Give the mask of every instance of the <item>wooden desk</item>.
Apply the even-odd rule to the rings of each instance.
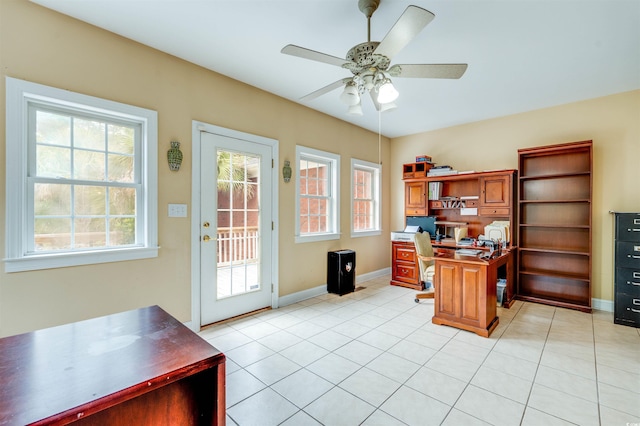
[[[109,425],[225,425],[225,356],[159,307],[154,306],[0,339],[0,425],[51,424],[64,424],[69,423]]]
[[[443,250],[438,252],[435,262],[435,280],[434,313],[432,323],[440,325],[447,325],[474,332],[484,337],[488,337],[498,324],[496,301],[496,283],[498,276],[498,267],[506,268],[507,281],[513,280],[513,252],[509,251],[496,258],[484,261],[476,256],[467,256],[458,254],[454,251]]]
[[[414,242],[412,241],[392,241],[392,273],[390,284],[393,285],[406,287],[420,291],[424,289],[423,284],[420,279],[420,274]],[[515,302],[515,267],[514,260],[517,247],[513,246],[509,246],[507,250],[513,253],[507,267],[507,279],[506,296],[503,302],[503,307],[508,308]],[[458,246],[452,238],[437,242],[432,240],[432,245],[436,251],[443,254],[449,251],[453,252],[456,248],[473,249],[479,249],[485,251],[489,250],[485,247]]]
[[[517,254],[517,246],[510,245],[505,249],[512,254],[506,265],[506,276],[507,280],[506,293],[501,305],[505,308],[510,308],[515,301],[515,290],[516,270],[515,261]],[[457,245],[453,239],[446,239],[439,242],[432,242],[434,249],[438,252],[440,252],[457,249],[468,249],[488,251],[488,247],[477,247],[465,245]],[[468,256],[462,256],[462,260],[468,259]],[[447,250],[438,250],[440,249],[449,249]]]

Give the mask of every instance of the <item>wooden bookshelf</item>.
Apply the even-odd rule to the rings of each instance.
[[[576,309],[587,312],[591,312],[592,212],[592,141],[584,141],[518,150],[519,162],[519,237],[518,282],[517,295],[519,299]]]

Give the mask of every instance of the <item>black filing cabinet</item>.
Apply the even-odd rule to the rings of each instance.
[[[615,284],[614,323],[636,327],[640,327],[640,213],[616,213],[615,228]]]
[[[355,251],[351,250],[340,250],[336,251],[328,252],[327,283],[327,292],[342,295],[355,291],[355,278],[356,256]]]

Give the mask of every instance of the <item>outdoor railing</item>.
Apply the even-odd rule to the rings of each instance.
[[[258,227],[236,227],[232,228],[218,228],[217,241],[217,261],[219,265],[238,261],[253,260],[257,259],[258,255]]]

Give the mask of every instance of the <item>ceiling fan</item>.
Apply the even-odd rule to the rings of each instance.
[[[344,59],[290,44],[284,47],[281,52],[286,54],[342,67],[352,72],[353,76],[341,79],[309,94],[301,98],[302,102],[311,100],[345,85],[340,99],[349,106],[349,113],[362,115],[361,96],[368,92],[377,110],[382,111],[397,107],[394,103],[399,94],[391,82],[391,77],[415,78],[436,78],[459,79],[467,69],[468,64],[407,64],[390,66],[392,57],[405,47],[436,15],[415,5],[409,5],[381,42],[371,41],[371,17],[380,4],[380,0],[358,0],[358,7],[367,18],[367,41],[351,48]]]

